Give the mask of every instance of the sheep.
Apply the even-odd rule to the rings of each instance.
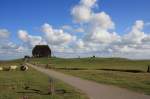
[[[28,70],[28,66],[25,66],[26,70]]]
[[[3,71],[3,67],[0,67],[0,71]]]
[[[15,70],[19,67],[14,65],[9,67],[11,71],[12,70]]]
[[[27,71],[28,70],[28,66],[24,65],[23,65],[19,68],[23,71]]]

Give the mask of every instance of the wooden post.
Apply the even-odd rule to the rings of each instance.
[[[148,65],[148,67],[147,72],[150,73],[150,65]]]
[[[46,63],[45,68],[48,69],[49,67],[48,63],[47,65]]]
[[[52,77],[49,78],[49,83],[48,94],[52,95],[54,92],[55,91],[54,86],[54,81]]]

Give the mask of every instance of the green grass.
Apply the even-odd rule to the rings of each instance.
[[[26,96],[30,97],[28,98],[31,99],[87,99],[86,96],[81,94],[79,90],[76,90],[60,81],[55,79],[54,82],[55,90],[58,90],[52,95],[48,95],[49,81],[49,77],[31,68],[30,67],[28,71],[20,71],[19,69],[14,71],[0,71],[0,99],[24,99],[21,97]],[[17,65],[21,64],[22,60],[15,60],[11,61],[0,62],[0,66],[4,66],[15,65],[13,64]],[[30,89],[25,89],[26,86],[30,87],[28,88]],[[65,91],[65,93],[60,92],[62,91]],[[59,89],[59,93],[58,91]]]
[[[132,60],[120,58],[91,58],[71,59],[53,58],[48,59],[44,58],[40,58],[42,59],[32,59],[31,63],[32,62],[33,62],[37,64],[50,64],[50,66],[54,66],[58,70],[65,73],[80,77],[86,79],[95,81],[99,83],[109,84],[125,88],[135,91],[143,93],[148,94],[150,95],[150,73],[146,73],[147,69],[147,65],[150,64],[150,61],[148,60]],[[138,71],[137,73],[134,71]]]
[[[80,58],[82,59],[77,58],[71,59],[55,58],[48,58],[50,59],[44,58],[37,59],[39,58],[35,59],[31,59],[33,60],[31,62],[43,64],[51,64],[57,68],[80,68],[97,69],[105,68],[114,69],[134,69],[146,71],[147,69],[147,65],[150,64],[150,61],[148,60],[131,60],[119,58]]]

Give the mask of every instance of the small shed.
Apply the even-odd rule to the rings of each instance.
[[[51,57],[51,50],[48,45],[37,45],[33,48],[32,52],[32,56],[37,58],[44,57]]]

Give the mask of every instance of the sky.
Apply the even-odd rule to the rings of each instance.
[[[32,49],[35,45],[40,44],[45,44],[49,45],[52,50],[53,56],[64,57],[88,57],[94,55],[98,57],[122,57],[134,59],[150,59],[150,12],[149,14],[150,6],[150,0],[0,0],[0,56],[0,60],[13,59],[22,57],[25,55],[31,55]]]

